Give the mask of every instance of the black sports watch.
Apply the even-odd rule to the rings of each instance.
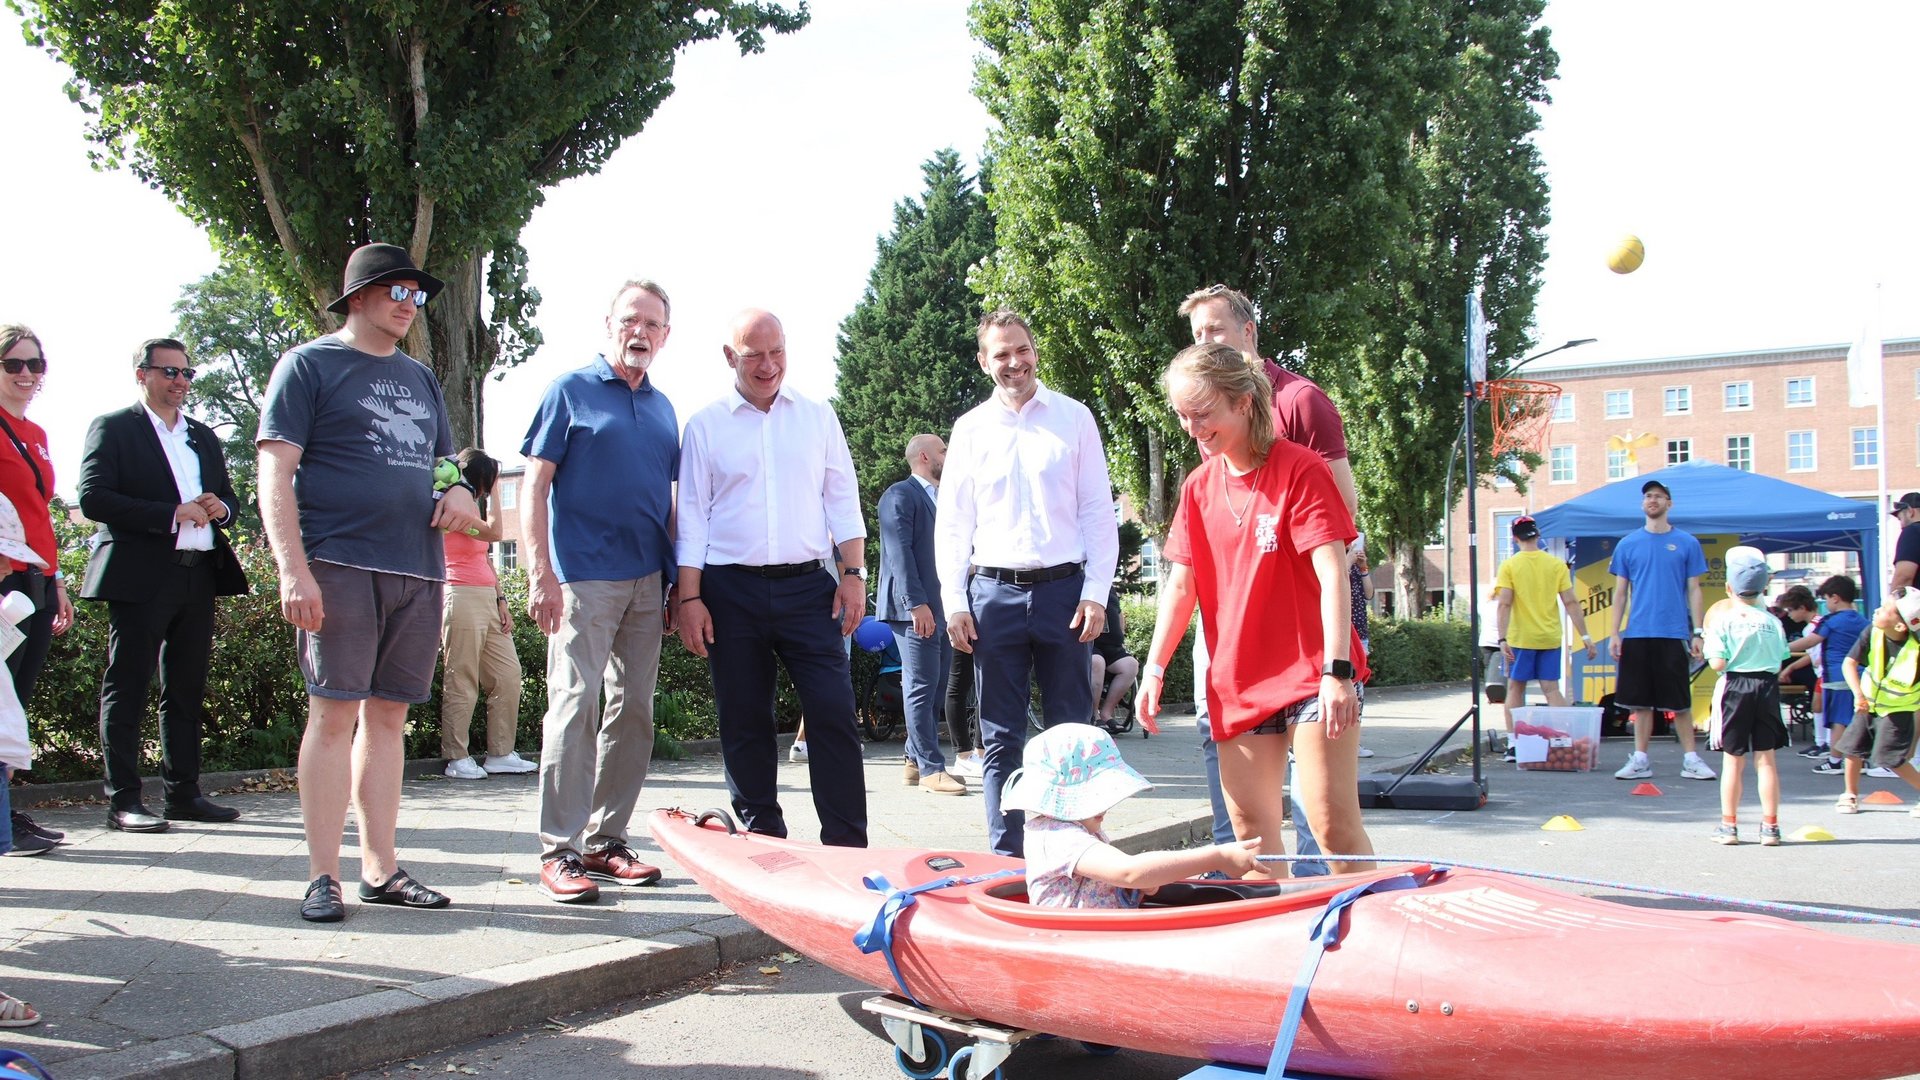
[[[1352,663],[1348,660],[1328,660],[1322,670],[1322,675],[1350,681],[1354,676],[1354,669]]]

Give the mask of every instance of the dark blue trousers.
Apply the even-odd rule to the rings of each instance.
[[[939,748],[938,735],[939,721],[946,693],[951,646],[943,624],[929,639],[914,634],[911,622],[888,621],[886,625],[890,628],[902,658],[902,684],[907,756],[924,775],[944,771],[948,765]],[[955,745],[956,755],[968,748]]]
[[[836,584],[827,574],[813,573],[773,580],[730,566],[709,565],[702,576],[701,594],[712,618],[715,639],[708,652],[717,708],[725,776],[735,812],[748,831],[782,837],[789,835],[777,796],[776,661],[785,667],[797,691],[807,723],[809,775],[823,844],[854,847],[867,846],[867,813],[862,744],[857,729],[849,663],[838,622],[831,614]]]
[[[1091,643],[1078,641],[1078,631],[1070,627],[1084,582],[1083,573],[1036,585],[1014,585],[976,574],[969,582],[968,597],[978,636],[974,643],[980,731],[984,749],[983,784],[990,844],[995,853],[1022,858],[1024,814],[1000,810],[1001,788],[1022,762],[1027,730],[1027,709],[1032,686],[1040,689],[1046,726],[1067,722],[1086,722],[1092,714]]]

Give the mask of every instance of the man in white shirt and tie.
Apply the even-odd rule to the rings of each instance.
[[[678,592],[675,619],[684,645],[709,661],[718,711],[724,768],[734,810],[749,831],[784,837],[788,831],[776,794],[775,663],[785,665],[807,718],[811,786],[823,844],[864,848],[867,829],[863,760],[845,639],[866,613],[864,528],[851,456],[833,408],[785,389],[786,345],[781,322],[767,311],[748,310],[735,317],[724,354],[736,377],[732,390],[691,417],[683,433],[677,515]],[[837,582],[824,573],[836,539],[844,568]]]
[[[1035,347],[1025,319],[1005,309],[985,315],[978,326],[979,362],[996,386],[992,397],[960,418],[954,427],[938,498],[936,559],[952,646],[975,656],[984,755],[983,786],[991,850],[1009,856],[1023,856],[1021,812],[1000,810],[1000,790],[1023,757],[1028,699],[1033,684],[1040,689],[1046,724],[1084,722],[1091,715],[1090,644],[1105,626],[1105,602],[1118,559],[1118,534],[1104,449],[1093,416],[1085,405],[1040,385]]]

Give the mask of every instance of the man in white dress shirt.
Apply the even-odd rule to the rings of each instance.
[[[985,757],[983,791],[992,851],[1023,856],[1021,812],[1000,810],[1000,790],[1023,757],[1028,699],[1033,685],[1040,689],[1046,724],[1085,722],[1092,712],[1089,646],[1105,626],[1105,601],[1117,566],[1118,536],[1104,451],[1093,415],[1083,404],[1040,385],[1032,335],[1022,316],[1002,309],[985,315],[978,326],[979,361],[996,386],[992,397],[958,419],[950,440],[936,517],[936,559],[952,647],[974,654]]]
[[[749,831],[784,837],[788,831],[776,794],[775,663],[786,666],[807,719],[811,787],[823,844],[864,848],[867,843],[864,774],[845,639],[866,613],[865,531],[852,461],[833,408],[785,389],[786,345],[781,322],[767,311],[747,310],[736,316],[724,354],[736,377],[732,390],[691,417],[683,434],[677,515],[678,601],[675,621],[684,644],[709,662],[718,713],[725,774],[735,812]],[[823,573],[836,539],[844,569],[837,581]]]

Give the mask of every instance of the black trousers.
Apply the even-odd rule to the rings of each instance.
[[[6,659],[19,702],[30,710],[32,694],[49,652],[52,638],[52,625],[58,610],[53,577],[36,569],[12,572],[0,581],[0,594],[22,591],[35,605],[36,611],[18,625],[26,638]]]
[[[159,587],[152,600],[140,603],[109,601],[109,657],[100,695],[100,728],[106,763],[106,793],[114,809],[125,809],[141,801],[140,750],[148,687],[158,667],[161,689],[159,723],[164,791],[168,804],[187,801],[199,795],[204,694],[209,670],[215,611],[214,573],[210,560],[193,567],[169,565],[159,571]]]
[[[824,572],[771,580],[729,565],[708,565],[701,577],[701,596],[712,618],[714,641],[709,648],[709,664],[715,692],[725,775],[735,812],[749,831],[782,837],[789,834],[777,796],[776,662],[785,667],[800,699],[807,725],[808,769],[823,845],[866,847],[867,809],[862,746],[856,723],[849,662],[838,623],[830,614],[837,583]]]

